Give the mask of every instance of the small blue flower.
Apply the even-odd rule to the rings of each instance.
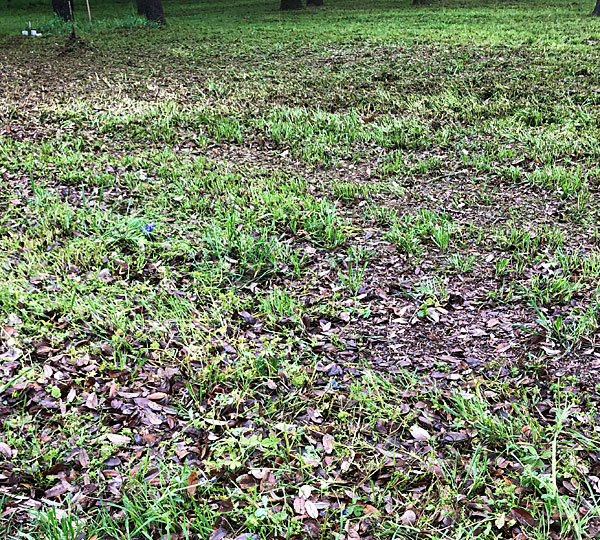
[[[340,386],[335,379],[331,379],[328,384],[326,388],[326,389],[329,388],[333,390],[340,388]]]
[[[141,226],[141,230],[147,234],[149,234],[155,229],[156,225],[157,224],[147,224],[142,227]]]

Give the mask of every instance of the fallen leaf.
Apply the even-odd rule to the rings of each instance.
[[[5,443],[4,442],[0,442],[0,454],[1,454],[10,459],[12,456],[12,451],[10,447]]]
[[[197,489],[198,485],[198,476],[196,472],[192,471],[190,475],[188,476],[186,489],[187,493],[190,497],[193,497]]]
[[[496,318],[492,318],[487,321],[487,327],[489,328],[493,328],[499,324],[500,324],[500,320]]]
[[[273,489],[277,486],[277,481],[275,475],[271,472],[266,472],[265,476],[261,479],[260,484],[260,491],[269,491]]]
[[[119,445],[124,445],[129,443],[130,441],[130,437],[125,436],[111,433],[106,435],[107,439],[114,444]]]
[[[418,441],[425,441],[430,440],[431,436],[426,430],[415,424],[408,430],[413,438]]]
[[[367,504],[364,508],[363,510],[363,514],[367,515],[370,514],[378,513],[379,511],[378,509],[371,505]]]
[[[279,423],[274,426],[274,428],[280,431],[284,431],[288,433],[292,433],[296,432],[297,428],[298,427],[294,424]]]
[[[303,515],[305,512],[305,499],[302,497],[296,497],[294,500],[293,505],[295,513],[299,515]]]
[[[327,454],[331,454],[333,450],[334,437],[328,434],[327,434],[323,436],[323,440],[322,444],[324,449]]]
[[[147,399],[152,400],[161,400],[167,397],[167,394],[163,392],[156,392],[149,394],[147,397]]]
[[[408,508],[403,514],[400,518],[401,522],[406,526],[410,526],[414,524],[416,522],[417,518],[416,513]]]
[[[348,520],[346,523],[346,532],[347,534],[346,539],[349,540],[360,540],[360,536],[358,528],[359,526],[356,524],[349,525],[351,524]]]
[[[318,518],[318,510],[314,502],[307,500],[305,503],[305,508],[306,512],[311,518],[316,519]]]
[[[219,528],[211,533],[209,540],[222,540],[227,534],[227,530],[223,529],[224,528]]]
[[[99,346],[100,351],[103,355],[108,356],[112,356],[114,353],[114,349],[112,345],[108,343],[101,343]]]
[[[97,396],[95,392],[91,392],[88,396],[85,403],[86,407],[93,409],[96,409],[98,406],[98,400]]]
[[[308,485],[304,485],[299,488],[299,496],[305,498],[303,499],[307,499],[311,496],[312,488],[312,487]]]
[[[442,440],[442,441],[447,442],[459,442],[468,440],[469,436],[465,433],[459,432],[448,432],[443,435]]]
[[[241,488],[245,490],[246,490],[250,489],[256,485],[256,479],[248,474],[244,474],[237,477],[236,481]]]
[[[78,453],[78,459],[81,466],[83,469],[89,468],[90,462],[89,456],[88,455],[85,449],[81,448]]]
[[[370,123],[374,121],[377,117],[378,113],[375,113],[367,117],[362,117],[362,121],[365,123]]]
[[[267,469],[252,469],[251,468],[250,473],[254,478],[259,479],[259,480],[264,478],[267,473]]]
[[[45,491],[45,497],[50,498],[56,497],[64,494],[68,492],[69,491],[69,487],[63,482],[60,483]]]
[[[511,514],[513,518],[517,520],[521,525],[526,525],[534,528],[538,526],[539,522],[535,519],[533,517],[528,510],[522,508],[516,507],[511,508]]]

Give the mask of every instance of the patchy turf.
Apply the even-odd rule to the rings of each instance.
[[[124,2],[115,9],[91,4],[98,23],[80,25],[81,43],[67,50],[62,26],[39,15],[41,8],[14,6],[0,22],[0,244],[2,279],[0,283],[0,516],[7,536],[52,540],[240,538],[590,539],[600,532],[600,440],[597,383],[600,370],[598,281],[600,274],[599,187],[600,23],[587,17],[592,5],[555,3],[431,4],[417,9],[397,3],[328,2],[326,7],[281,15],[274,4],[166,4],[167,29],[146,27]],[[28,19],[46,34],[38,39],[17,35]]]

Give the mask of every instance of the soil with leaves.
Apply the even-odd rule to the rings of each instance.
[[[167,5],[168,27],[156,30],[127,15],[130,6],[96,8],[98,23],[79,27],[81,42],[67,50],[60,23],[40,21],[43,38],[16,35],[22,17],[38,18],[33,7],[13,10],[0,24],[0,390],[0,521],[7,537],[51,540],[322,539],[584,539],[600,535],[600,436],[597,385],[600,369],[598,280],[600,276],[599,185],[600,25],[587,17],[588,4],[562,2],[467,6],[450,3],[418,7],[377,1],[368,12],[352,2],[331,2],[323,8],[281,15],[268,4]]]

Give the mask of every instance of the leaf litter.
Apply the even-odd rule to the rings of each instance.
[[[484,201],[479,190],[480,170],[445,147],[416,151],[408,157],[419,163],[435,163],[434,155],[442,156],[443,175],[425,170],[405,176],[401,185],[392,184],[379,164],[390,157],[389,148],[356,144],[359,164],[343,156],[332,165],[314,164],[290,141],[277,142],[249,123],[243,141],[221,140],[206,128],[209,148],[196,144],[193,129],[181,128],[172,147],[170,175],[210,156],[203,174],[233,178],[221,194],[205,186],[193,203],[230,212],[244,202],[259,213],[261,201],[247,184],[263,185],[272,176],[302,193],[297,222],[275,222],[279,239],[300,258],[274,261],[275,271],[242,266],[243,246],[227,252],[218,246],[198,208],[185,206],[186,194],[153,204],[138,189],[157,194],[170,186],[152,161],[161,157],[159,144],[116,123],[117,138],[82,117],[83,129],[68,120],[66,103],[29,91],[33,111],[15,113],[0,133],[26,155],[43,140],[90,139],[93,150],[82,158],[84,179],[66,177],[56,163],[33,160],[29,177],[19,164],[2,165],[4,226],[10,278],[36,305],[14,302],[2,322],[0,415],[5,426],[0,444],[1,519],[13,530],[24,530],[31,522],[30,511],[52,507],[81,516],[107,515],[120,528],[133,494],[147,493],[154,506],[173,499],[175,522],[149,521],[149,535],[183,539],[191,527],[208,538],[290,537],[385,538],[400,534],[436,538],[468,523],[476,533],[523,539],[544,523],[548,538],[574,538],[597,534],[600,461],[597,429],[597,394],[592,390],[600,365],[592,318],[589,332],[577,333],[593,300],[593,282],[580,259],[569,260],[584,287],[570,294],[561,280],[535,289],[535,275],[556,276],[561,259],[545,226],[564,220],[560,197],[550,200],[530,185],[510,185],[490,175],[497,207]],[[118,217],[134,210],[158,215],[99,235],[85,216],[77,215],[73,229],[60,213],[91,208]],[[106,93],[76,74],[99,61],[87,50],[69,81],[100,113],[115,114]],[[594,247],[586,225],[570,217],[560,249],[593,257]],[[64,246],[96,233],[98,254],[75,245],[76,257],[63,253]],[[95,167],[107,160],[106,171],[118,180],[102,191],[93,183]],[[161,102],[142,84],[129,95],[151,109]],[[451,230],[442,208],[450,213],[458,259],[449,261],[444,235]],[[194,108],[191,87],[164,88]],[[111,299],[109,306],[88,304],[77,296],[81,286],[89,302],[98,296]],[[38,62],[54,71],[64,64],[39,52]],[[13,87],[3,98],[3,107],[22,102]],[[190,256],[189,246],[203,243],[214,251]],[[40,247],[31,244],[38,227],[47,235]],[[386,117],[365,113],[373,129]],[[131,150],[145,159],[130,165],[125,157]],[[261,238],[257,221],[245,241]],[[535,159],[525,156],[521,169],[535,168]],[[519,207],[521,215],[508,219],[506,208]],[[514,289],[507,293],[502,260]],[[103,59],[106,81],[117,79]],[[31,177],[55,199],[44,199]],[[233,229],[240,237],[246,227],[242,219]],[[262,198],[278,194],[267,183]],[[206,272],[199,261],[203,256],[211,259]],[[67,269],[55,262],[69,255]],[[38,114],[51,115],[42,126]]]

